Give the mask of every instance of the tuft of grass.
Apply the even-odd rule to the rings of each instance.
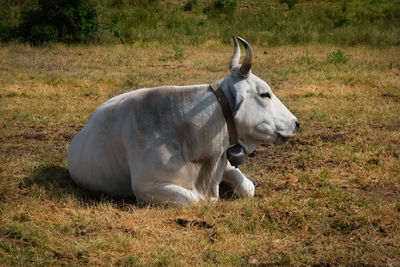
[[[332,51],[327,57],[327,61],[328,63],[339,64],[345,64],[349,61],[350,55],[346,55],[341,49],[337,49],[336,51]]]
[[[315,63],[315,59],[311,54],[311,53],[307,48],[306,51],[306,55],[301,58],[301,60],[309,65],[311,65]]]
[[[176,60],[182,59],[182,58],[184,54],[184,50],[183,46],[180,45],[180,43],[176,43],[173,47],[173,49],[175,52],[173,58]]]

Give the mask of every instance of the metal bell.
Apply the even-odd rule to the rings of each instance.
[[[239,145],[235,145],[227,150],[226,155],[227,153],[227,158],[231,165],[237,167],[237,166],[242,164],[245,163],[246,159],[245,151],[244,151],[243,147]]]

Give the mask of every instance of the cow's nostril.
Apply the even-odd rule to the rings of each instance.
[[[299,129],[300,127],[300,123],[297,121],[295,121],[296,128]]]

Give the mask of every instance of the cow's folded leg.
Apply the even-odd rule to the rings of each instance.
[[[229,161],[225,170],[222,178],[222,182],[228,183],[230,187],[231,186],[234,191],[234,194],[238,197],[250,197],[254,196],[254,192],[255,188],[254,183],[244,175],[243,174],[240,170],[231,166]]]
[[[192,204],[197,202],[201,199],[193,192],[180,186],[170,183],[149,183],[147,184],[143,184],[140,186],[133,186],[133,190],[136,198],[139,204],[150,203],[156,204],[161,203],[170,203],[182,205]]]

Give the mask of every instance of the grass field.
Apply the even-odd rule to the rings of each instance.
[[[241,200],[226,198],[215,204],[202,203],[191,207],[139,207],[130,199],[117,199],[90,194],[74,185],[70,180],[66,167],[66,154],[70,140],[83,126],[97,106],[112,96],[138,88],[169,84],[183,85],[212,82],[226,75],[233,47],[212,41],[196,46],[173,45],[137,42],[133,45],[73,46],[56,45],[39,49],[19,44],[0,46],[0,265],[137,265],[185,265],[196,266],[219,265],[373,265],[400,266],[400,48],[395,46],[377,49],[362,46],[340,47],[325,45],[310,45],[271,47],[254,46],[255,58],[253,72],[269,83],[275,93],[300,120],[302,131],[283,146],[264,145],[251,155],[242,170],[259,182],[254,198]]]

